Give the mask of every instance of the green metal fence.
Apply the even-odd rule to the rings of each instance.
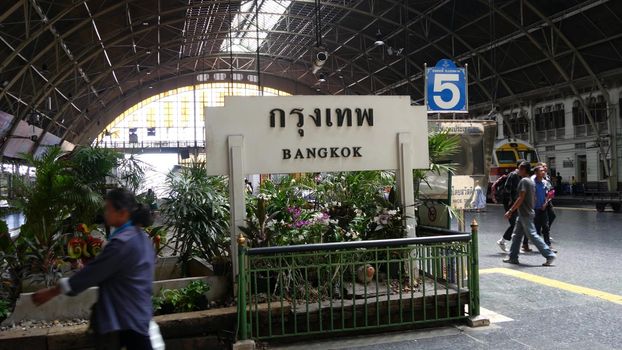
[[[242,237],[239,247],[238,304],[238,339],[269,339],[335,332],[403,327],[416,324],[464,319],[479,314],[477,243],[477,227],[475,223],[472,234],[446,230],[440,236],[400,239],[258,248],[247,248]]]

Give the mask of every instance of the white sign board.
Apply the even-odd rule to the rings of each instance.
[[[289,96],[285,97],[225,97],[225,107],[209,107],[205,109],[206,126],[207,170],[210,175],[229,174],[229,155],[228,136],[239,135],[243,137],[244,169],[247,173],[282,173],[398,169],[400,157],[396,151],[399,133],[409,133],[412,152],[408,152],[412,169],[425,169],[429,167],[427,136],[428,131],[426,110],[424,106],[411,106],[408,96]]]
[[[476,185],[476,181],[473,177],[469,176],[453,176],[451,179],[451,207],[455,209],[466,209],[471,207],[471,203],[474,197],[474,190]]]

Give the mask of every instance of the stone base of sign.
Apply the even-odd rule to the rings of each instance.
[[[485,327],[490,325],[490,321],[487,317],[483,316],[479,315],[481,316],[473,316],[468,318],[467,320],[467,324],[468,326],[473,328],[478,327]]]
[[[256,346],[255,341],[251,340],[244,340],[234,343],[232,349],[235,350],[255,350]]]

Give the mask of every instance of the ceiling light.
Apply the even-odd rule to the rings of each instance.
[[[319,73],[318,80],[320,82],[324,82],[326,81],[326,77],[324,73]]]
[[[146,22],[142,22],[143,27],[144,26],[148,26],[149,24],[149,22],[148,22],[144,21]]]
[[[152,51],[148,50],[146,52],[147,55],[151,54],[151,52]]]
[[[373,43],[377,46],[381,46],[385,44],[384,39],[383,41],[383,36],[380,30],[379,28],[376,34],[376,41]]]

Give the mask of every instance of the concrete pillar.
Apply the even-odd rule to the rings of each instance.
[[[504,116],[501,114],[497,114],[496,123],[497,121],[497,138],[500,139],[504,139],[505,137],[503,129],[504,120]]]
[[[573,116],[572,112],[574,99],[571,97],[566,97],[563,101],[564,111],[565,115],[565,139],[571,140],[575,138],[574,131],[573,120]]]
[[[610,191],[617,191],[618,189],[618,140],[617,128],[618,114],[617,94],[612,96],[611,93],[607,101],[607,112],[609,132],[609,137],[611,157],[611,167],[609,177],[608,179]]]
[[[536,131],[534,113],[534,106],[532,102],[530,101],[526,109],[526,115],[529,122],[529,127],[528,131],[529,139],[529,143],[535,146],[536,142]]]

